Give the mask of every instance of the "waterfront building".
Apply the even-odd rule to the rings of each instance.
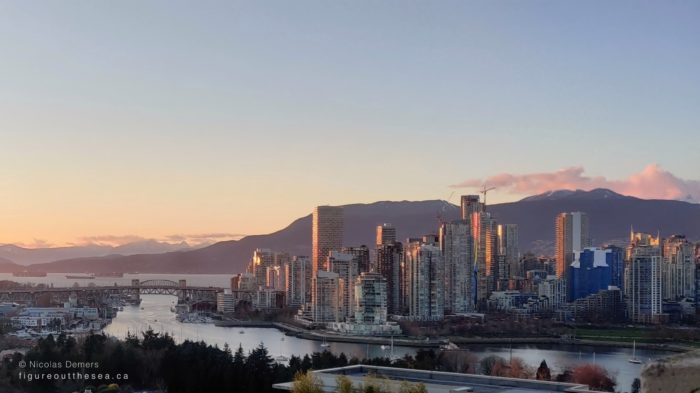
[[[507,288],[509,279],[523,276],[523,272],[520,271],[520,262],[518,231],[518,226],[515,224],[499,224],[497,227],[497,253],[498,259],[498,283],[497,288],[502,290]]]
[[[370,249],[366,245],[362,245],[358,247],[342,247],[340,251],[344,253],[353,255],[356,259],[358,264],[359,273],[366,272],[370,272]]]
[[[375,245],[376,245],[378,249],[380,245],[387,245],[391,244],[396,243],[397,239],[396,233],[396,229],[391,223],[385,223],[376,227],[376,241]]]
[[[537,285],[537,292],[540,297],[545,297],[549,299],[549,303],[552,309],[557,309],[566,303],[568,294],[567,289],[567,281],[568,280],[556,277],[556,275],[547,275],[545,279],[539,281]]]
[[[627,258],[625,273],[625,294],[627,305],[627,316],[629,320],[639,323],[659,323],[663,321],[662,304],[662,285],[661,268],[662,260],[659,237],[654,238],[652,235],[632,232],[627,252]]]
[[[306,256],[295,256],[289,264],[288,275],[287,300],[289,305],[294,306],[299,306],[312,301],[311,291],[312,269],[311,259]]]
[[[462,314],[472,312],[474,308],[472,285],[473,262],[470,226],[466,221],[460,220],[442,224],[440,230],[440,247],[443,256],[445,269],[445,288],[444,292],[445,312],[455,314]]]
[[[235,312],[235,308],[237,304],[238,300],[234,294],[230,291],[226,291],[217,293],[217,312],[222,313],[231,313]]]
[[[606,288],[612,284],[612,271],[609,263],[612,261],[613,255],[612,251],[594,247],[589,247],[579,251],[574,251],[575,258],[569,267],[567,278],[568,284],[568,301],[571,302],[595,293]]]
[[[242,273],[238,275],[238,291],[254,291],[258,289],[258,280],[253,273]]]
[[[681,235],[674,235],[663,241],[662,285],[663,291],[663,299],[668,300],[679,300],[682,298],[694,298],[695,294],[695,270],[694,245]]]
[[[589,232],[589,223],[588,214],[581,212],[572,212],[570,213],[560,213],[556,218],[556,273],[559,278],[565,277],[568,269],[574,259],[574,253],[582,250],[586,247],[591,247],[591,242]]]
[[[387,322],[387,281],[384,277],[377,273],[362,273],[356,280],[354,284],[355,288],[354,292],[355,296],[354,300],[355,306],[354,319],[356,323],[375,324],[382,324]]]
[[[256,291],[252,293],[252,304],[255,309],[260,310],[278,309],[283,308],[286,303],[285,296],[285,291],[275,289],[266,287],[267,288],[260,288]]]
[[[264,286],[268,284],[268,268],[273,267],[275,260],[275,254],[272,250],[265,248],[259,248],[254,251],[253,256],[249,270],[255,276],[257,284]]]
[[[318,323],[335,322],[339,322],[340,318],[340,293],[342,293],[342,282],[337,273],[320,270],[313,276],[312,283],[312,299],[311,315],[314,322]]]
[[[314,277],[319,270],[328,271],[329,267],[325,265],[329,251],[338,251],[342,248],[343,238],[343,212],[341,207],[327,206],[319,206],[314,209],[312,220],[312,263]]]
[[[441,320],[444,316],[444,261],[439,247],[433,243],[434,236],[425,236],[423,242],[415,241],[408,243],[405,254],[407,277],[407,296],[409,315],[411,319],[420,320]]]
[[[620,322],[624,321],[625,313],[625,305],[622,291],[617,287],[612,286],[574,301],[572,309],[573,313],[573,318],[577,321],[600,322]]]
[[[338,312],[341,322],[354,316],[355,282],[359,274],[359,266],[357,257],[352,254],[343,253],[336,251],[331,251],[328,256],[326,265],[330,267],[330,271],[338,274],[339,280],[339,296],[340,300],[338,306]]]
[[[403,314],[405,310],[402,307],[405,291],[403,261],[404,263],[403,252],[403,245],[399,242],[391,242],[377,246],[376,255],[375,271],[385,279],[387,284],[387,306],[389,314]]]

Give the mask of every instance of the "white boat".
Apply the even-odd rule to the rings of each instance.
[[[330,344],[327,342],[325,336],[321,345],[322,348],[326,348],[330,347]]]
[[[634,364],[642,364],[642,361],[636,357],[636,341],[637,340],[633,341],[633,351],[632,358],[631,358],[627,361]]]

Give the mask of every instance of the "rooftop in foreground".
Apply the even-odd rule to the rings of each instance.
[[[364,365],[353,365],[344,367],[313,371],[321,384],[324,392],[337,392],[336,379],[337,375],[346,375],[356,387],[365,383],[368,376],[374,377],[393,391],[398,391],[402,382],[423,383],[428,393],[452,393],[463,392],[486,393],[533,393],[556,392],[584,393],[591,392],[587,386],[578,384],[544,381],[498,377],[479,375],[385,367]],[[293,382],[274,384],[275,389],[291,391],[293,386]]]

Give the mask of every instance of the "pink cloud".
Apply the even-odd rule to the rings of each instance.
[[[486,185],[497,188],[503,192],[528,195],[538,194],[553,190],[568,189],[574,190],[576,189],[589,190],[597,188],[606,188],[622,194],[647,199],[670,199],[700,202],[700,181],[682,179],[663,169],[658,164],[649,164],[641,171],[622,180],[612,180],[601,176],[595,177],[585,176],[583,167],[571,167],[552,172],[535,173],[518,175],[505,173],[499,174],[483,179],[470,179],[451,186],[455,188],[471,188]]]

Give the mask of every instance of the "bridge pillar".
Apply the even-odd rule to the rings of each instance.
[[[132,284],[131,284],[135,289],[133,294],[135,298],[135,299],[140,301],[140,280],[138,279],[132,279]]]
[[[182,288],[186,288],[187,286],[186,280],[184,279],[180,279],[179,282],[179,287]]]

